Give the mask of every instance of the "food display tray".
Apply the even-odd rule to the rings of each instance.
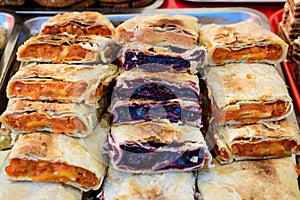
[[[27,14],[25,15],[31,14],[29,15],[36,14],[51,14],[61,12],[73,11],[94,10],[98,10],[103,13],[118,13],[128,9],[119,8],[115,8],[101,7],[99,0],[89,0],[66,7],[62,8],[55,8],[45,7],[38,4],[31,0],[31,1],[27,0],[24,5],[18,6],[5,6],[9,9],[13,10],[18,14]],[[164,2],[164,0],[153,0],[148,6],[142,7],[138,9],[144,10],[142,9],[155,9],[161,7]]]
[[[6,94],[5,95],[5,90],[8,80],[7,78],[9,75],[11,67],[10,67],[14,60],[15,56],[16,46],[20,32],[21,32],[22,23],[20,19],[14,14],[8,10],[0,9],[0,26],[5,28],[7,30],[7,34],[8,40],[6,44],[5,48],[2,54],[0,62],[0,104],[4,101]]]

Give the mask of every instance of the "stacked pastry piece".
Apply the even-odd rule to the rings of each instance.
[[[211,101],[212,118],[208,133],[211,144],[214,148],[217,160],[224,166],[217,164],[215,169],[199,170],[198,187],[203,199],[230,199],[234,198],[249,199],[260,196],[266,197],[284,199],[282,198],[298,199],[300,195],[297,185],[296,173],[292,166],[295,164],[295,159],[290,158],[291,154],[299,152],[300,137],[298,126],[292,115],[293,109],[292,102],[284,82],[273,64],[280,62],[286,58],[288,45],[275,34],[252,22],[243,22],[226,26],[210,25],[201,28],[200,33],[201,43],[207,47],[209,64],[204,70],[205,79],[208,89],[208,95]],[[272,192],[266,183],[270,179],[276,179],[276,193]],[[285,187],[285,180],[280,174],[288,174],[290,183],[289,188]],[[289,171],[285,171],[284,166],[290,166]],[[273,161],[272,157],[278,159]],[[227,181],[223,182],[225,176]],[[239,179],[244,182],[235,181]],[[243,174],[247,174],[246,179]],[[209,190],[213,188],[214,192]],[[261,184],[258,180],[262,180]]]
[[[44,23],[38,35],[30,37],[24,44],[19,47],[17,54],[17,59],[25,64],[19,70],[11,79],[7,87],[7,95],[10,100],[6,110],[1,117],[2,124],[12,132],[18,134],[19,136],[10,153],[5,171],[10,180],[41,182],[57,182],[71,185],[83,191],[99,188],[106,173],[106,163],[102,153],[101,147],[106,138],[109,127],[103,118],[99,125],[100,114],[106,108],[108,92],[112,86],[119,71],[115,65],[106,64],[112,57],[116,45],[110,46],[113,42],[114,28],[108,19],[99,13],[95,12],[85,12],[81,13],[71,13],[59,14]]]
[[[191,170],[195,170],[203,167],[211,162],[211,156],[200,130],[201,122],[201,100],[198,76],[192,74],[204,64],[206,55],[205,49],[197,44],[199,26],[197,18],[186,16],[155,15],[157,16],[145,16],[132,18],[119,25],[116,29],[117,41],[124,46],[122,53],[122,64],[124,71],[118,78],[112,96],[112,102],[108,110],[113,114],[113,123],[108,139],[109,147],[108,151],[111,164],[103,189],[104,199],[147,199],[151,198],[164,199],[184,199],[181,194],[185,193],[185,199],[193,199],[195,190],[195,177]],[[178,180],[180,187],[165,182]]]

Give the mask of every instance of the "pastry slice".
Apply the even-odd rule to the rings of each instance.
[[[205,69],[205,77],[212,106],[212,114],[219,125],[232,124],[248,124],[267,121],[277,121],[286,117],[292,113],[293,109],[292,100],[289,94],[285,83],[273,65],[254,63],[253,64],[241,63],[232,63],[222,66],[209,67]]]
[[[139,173],[148,173],[170,171],[188,171],[202,168],[205,166],[211,166],[211,156],[201,132],[199,128],[186,125],[179,126],[165,121],[163,122],[143,122],[135,124],[115,125],[111,127],[111,132],[108,138],[109,148],[108,152],[113,168],[123,171]]]
[[[113,98],[124,99],[135,99],[150,100],[161,101],[173,99],[182,99],[196,101],[198,102],[200,99],[200,94],[199,81],[197,75],[191,75],[187,73],[174,73],[166,72],[154,73],[146,72],[130,71],[126,71],[120,74],[117,78],[117,82],[114,88],[113,93]]]
[[[52,35],[46,35],[32,36],[27,40],[18,48],[17,55],[17,60],[22,61],[32,62],[73,63],[85,63],[100,62],[105,64],[110,63],[117,58],[118,51],[118,47],[113,39],[100,36],[91,35],[89,36],[79,36],[68,34],[54,34]]]
[[[99,189],[106,173],[106,159],[103,155],[102,146],[106,140],[107,134],[109,128],[99,125],[93,130],[93,134],[83,139],[79,138],[73,138],[65,135],[59,134],[38,133],[38,132],[21,135],[13,147],[8,158],[9,163],[5,166],[5,171],[11,181],[53,182],[62,183],[73,186],[83,191],[94,190]]]
[[[0,120],[2,124],[14,132],[23,133],[33,132],[38,131],[46,131],[48,132],[65,134],[70,136],[79,137],[85,137],[90,134],[98,122],[97,114],[97,110],[92,106],[88,106],[83,104],[67,103],[45,102],[40,101],[18,100],[10,101],[8,106],[4,113],[1,114]]]
[[[288,45],[278,36],[274,33],[260,25],[254,22],[241,22],[233,24],[221,25],[212,24],[200,27],[200,44],[207,48],[208,60],[209,64],[214,65],[219,65],[232,62],[246,62],[250,63],[255,62],[264,62],[272,64],[286,60]]]
[[[174,15],[159,14],[157,15],[141,16],[137,16],[129,19],[120,24],[116,29],[116,39],[119,44],[122,44],[132,42],[137,42],[149,44],[153,45],[166,46],[171,46],[183,48],[193,48],[198,42],[199,23],[197,18],[192,16]]]
[[[195,75],[202,66],[206,63],[206,51],[204,47],[197,45],[190,49],[187,49],[169,46],[165,47],[155,46],[146,44],[138,43],[130,43],[123,46],[122,63],[124,70],[129,70],[138,69],[143,71],[156,72],[166,71],[173,72],[189,72]]]
[[[110,106],[108,110],[113,116],[113,122],[118,125],[121,124],[131,124],[139,122],[148,121],[159,121],[163,119],[168,119],[171,123],[186,124],[193,126],[200,127],[201,125],[201,115],[202,111],[201,106],[198,102],[179,99],[175,99],[164,101],[160,101],[146,100],[144,101],[136,99],[128,100],[122,100],[114,99]]]
[[[278,158],[289,156],[292,154],[298,154],[300,147],[300,134],[297,123],[290,116],[280,121],[259,123],[261,124],[222,126],[218,126],[212,122],[211,127],[211,132],[209,132],[212,146],[214,145],[215,152],[220,163],[229,163],[235,160],[244,160]]]
[[[119,72],[118,67],[114,65],[79,65],[57,64],[31,64],[20,68],[10,80],[7,87],[7,94],[8,98],[13,98],[33,100],[42,100],[66,102],[82,103],[93,106],[98,107],[98,101],[108,94]]]
[[[94,11],[85,11],[81,12],[67,12],[58,14],[50,18],[50,19],[43,23],[39,33],[44,35],[47,34],[57,34],[66,33],[76,35],[97,35],[106,37],[110,37],[114,35],[114,26],[107,17],[98,12]]]

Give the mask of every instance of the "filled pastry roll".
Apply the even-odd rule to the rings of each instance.
[[[159,122],[142,122],[142,123],[111,126],[111,132],[108,138],[109,148],[108,152],[113,168],[123,171],[126,171],[138,173],[148,173],[168,171],[186,171],[198,169],[207,166],[211,166],[211,155],[201,132],[199,128],[186,125],[179,126],[168,122],[161,123]]]
[[[226,165],[221,165],[216,162],[215,168],[203,169],[199,170],[198,174],[197,183],[200,195],[199,199],[208,200],[217,199],[221,200],[236,199],[288,199],[295,200],[300,199],[300,194],[298,186],[297,176],[298,176],[294,168],[295,162],[294,157],[286,157],[286,158],[255,161],[244,161],[236,162]]]
[[[93,106],[98,107],[98,101],[109,93],[110,89],[115,81],[115,79],[119,72],[118,67],[114,65],[79,65],[57,64],[30,64],[20,68],[10,80],[7,87],[7,94],[8,98],[13,98],[33,100],[43,100],[63,102],[69,102],[82,103]]]
[[[17,60],[21,61],[34,62],[71,63],[87,63],[98,62],[106,64],[114,61],[117,57],[118,51],[118,47],[113,39],[100,36],[91,35],[89,36],[79,36],[68,34],[54,34],[52,35],[46,35],[32,36],[27,40],[18,48],[17,55]]]
[[[255,63],[251,64],[243,63],[232,63],[223,66],[209,67],[205,69],[205,77],[212,106],[212,114],[219,125],[230,124],[247,124],[266,121],[280,120],[288,116],[293,110],[292,100],[289,94],[285,83],[273,65],[261,64]]]
[[[173,123],[183,124],[187,124],[192,126],[201,127],[201,116],[202,110],[201,106],[199,102],[185,100],[179,99],[175,99],[163,101],[143,100],[136,99],[122,100],[114,99],[110,106],[109,106],[108,110],[113,116],[113,122],[116,124],[124,124],[141,122],[146,121],[159,121],[163,119],[167,119]]]
[[[208,59],[208,63],[212,65],[218,65],[233,62],[246,62],[250,63],[255,62],[264,62],[272,64],[286,60],[288,45],[278,36],[274,33],[260,25],[254,22],[241,22],[227,25],[219,25],[213,24],[200,27],[200,44],[207,48]]]
[[[173,99],[182,99],[196,101],[200,101],[200,94],[199,81],[197,75],[191,75],[187,73],[174,73],[166,72],[154,73],[146,72],[128,71],[124,71],[121,75],[117,77],[117,81],[116,85],[113,90],[113,98],[124,99],[133,99],[152,100],[161,101]]]
[[[104,184],[102,196],[103,200],[112,200],[119,199],[117,200],[150,199],[161,199],[184,200],[194,200],[195,193],[195,184],[196,180],[195,175],[191,172],[179,172],[175,173],[170,172],[168,173],[146,174],[134,174],[122,172],[109,168],[107,177]]]
[[[137,42],[149,44],[153,45],[166,46],[171,46],[183,48],[193,48],[198,42],[199,23],[197,18],[192,16],[175,15],[171,16],[172,15],[159,14],[161,15],[137,16],[132,18],[125,21],[116,28],[116,38],[118,43],[122,44],[130,42]]]
[[[83,139],[79,138],[74,138],[59,134],[38,133],[38,132],[21,135],[13,147],[8,158],[8,163],[5,168],[5,171],[10,181],[22,181],[45,182],[55,182],[62,183],[76,187],[83,191],[87,191],[91,189],[95,190],[100,188],[106,172],[107,163],[102,150],[102,146],[106,139],[109,128],[98,126],[93,130],[93,134]]]
[[[48,20],[42,24],[39,34],[43,35],[48,34],[57,34],[66,33],[76,35],[97,35],[106,37],[110,37],[114,35],[114,26],[107,17],[98,12],[92,11],[86,11],[82,12],[67,12],[58,14],[52,17]]]
[[[23,133],[39,131],[46,131],[48,132],[65,134],[70,136],[79,137],[85,137],[90,134],[98,122],[97,111],[95,107],[82,104],[68,103],[44,102],[40,101],[18,100],[10,101],[8,106],[4,113],[1,114],[0,120],[2,124],[14,132]]]
[[[279,158],[299,153],[300,143],[300,133],[296,122],[290,116],[280,121],[270,122],[265,122],[260,124],[224,126],[218,126],[213,122],[211,126],[211,140],[215,150],[217,158],[220,163],[229,163],[235,160],[260,159]]]
[[[162,71],[177,72],[189,72],[195,74],[198,72],[199,68],[203,67],[206,62],[206,51],[204,47],[196,45],[196,46],[190,49],[185,49],[171,46],[163,47],[139,43],[128,43],[123,47],[122,60],[122,65],[125,70],[129,70],[138,69],[143,71],[158,72]]]

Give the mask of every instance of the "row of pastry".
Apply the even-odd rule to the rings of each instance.
[[[110,127],[110,117],[105,113],[109,102],[111,90],[120,69],[105,58],[113,58],[103,54],[113,54],[117,49],[110,45],[112,29],[103,30],[100,25],[88,30],[79,30],[74,23],[71,27],[73,32],[67,33],[63,29],[61,33],[54,32],[48,27],[42,28],[37,36],[31,36],[18,48],[17,59],[22,62],[19,69],[10,80],[7,87],[7,96],[9,100],[7,108],[1,116],[1,122],[10,133],[17,135],[7,160],[1,170],[5,179],[3,186],[12,190],[17,190],[22,187],[22,192],[16,197],[10,192],[13,198],[27,199],[81,199],[83,191],[98,190],[102,184],[107,168],[107,159],[103,154],[103,150]],[[76,18],[84,17],[86,22],[95,24],[96,21],[110,22],[101,14],[91,12],[86,15],[76,14]],[[42,195],[32,196],[27,196],[30,189],[36,189],[47,193]],[[3,190],[1,198],[8,198],[7,191]],[[75,17],[67,14],[61,17]],[[26,45],[32,41],[34,41],[34,45]],[[32,59],[24,59],[27,55]]]
[[[214,67],[205,66],[203,74],[207,84],[211,101],[213,116],[217,124],[204,128],[211,130],[212,138],[221,137],[215,143],[226,150],[216,152],[218,158],[228,158],[224,152],[230,151],[230,162],[238,157],[228,141],[240,140],[236,146],[244,152],[257,148],[259,157],[255,156],[246,158],[264,158],[265,147],[275,148],[271,157],[276,158],[290,155],[299,143],[297,125],[292,122],[286,126],[281,126],[282,120],[292,112],[291,100],[287,93],[284,83],[273,66],[266,64],[232,64],[216,66],[234,61],[243,62],[268,62],[273,64],[285,58],[287,48],[282,41],[268,31],[253,23],[243,23],[225,26],[210,25],[200,29],[196,18],[187,16],[161,16],[137,17],[126,21],[117,27],[115,37],[106,36],[104,40],[109,39],[108,43],[102,43],[103,50],[97,48],[102,45],[81,39],[91,37],[75,35],[106,28],[90,28],[87,24],[80,28],[81,21],[89,21],[93,27],[96,13],[68,13],[55,16],[42,26],[49,31],[44,38],[56,33],[50,45],[35,43],[30,49],[29,58],[22,60],[22,53],[30,43],[31,37],[18,52],[18,57],[21,61],[54,62],[58,64],[31,64],[21,68],[11,80],[7,90],[9,95],[22,95],[9,98],[22,99],[23,104],[9,107],[2,115],[3,124],[14,132],[29,133],[19,137],[12,150],[6,172],[15,170],[20,171],[9,177],[15,179],[48,182],[60,182],[72,185],[84,191],[100,188],[106,170],[102,147],[108,142],[108,152],[110,164],[102,190],[102,198],[107,199],[194,199],[200,196],[215,199],[221,187],[210,187],[214,185],[229,185],[231,189],[227,195],[238,195],[245,199],[254,192],[264,195],[280,197],[284,194],[295,199],[300,196],[295,189],[296,181],[292,157],[273,160],[237,162],[224,166],[218,164],[213,168],[199,170],[197,181],[195,175],[210,155],[199,127],[203,126],[201,113],[203,105],[199,82],[195,73],[208,62]],[[110,84],[117,70],[105,77],[106,72],[97,74],[94,68],[103,69],[103,65],[94,66],[92,71],[80,74],[78,69],[79,65],[61,64],[60,62],[80,63],[85,62],[105,62],[116,58],[111,50],[106,54],[99,53],[111,46],[111,41],[116,41],[122,48],[121,60],[124,72],[116,78],[117,82],[112,92],[112,101],[109,110],[113,115],[113,124],[110,129],[106,121],[107,115],[95,126],[76,121],[85,117],[89,120],[99,121],[97,114],[91,116],[92,111],[83,109],[82,106],[100,107],[99,98],[89,105],[91,95],[109,91],[108,87],[103,87],[104,83]],[[244,185],[235,178],[230,176],[225,171],[237,171],[239,177],[247,175],[249,190],[239,194],[238,188]],[[268,194],[270,186],[264,183],[275,177],[279,178],[275,188],[283,193]],[[12,119],[15,127],[7,124],[6,118],[31,115],[35,116],[26,122],[26,118]],[[49,120],[41,120],[36,117],[36,112],[47,113],[54,117]],[[259,186],[251,185],[251,175],[264,178]],[[219,135],[217,130],[222,128],[231,130],[240,128],[238,132]],[[99,60],[89,59],[88,52],[98,49]],[[39,127],[42,121],[43,129],[20,131],[20,127]],[[85,126],[90,127],[87,133],[68,131],[72,129],[80,129]],[[282,132],[293,133],[293,137],[278,138]],[[285,174],[288,179],[278,175],[284,173],[282,165],[290,166]],[[91,87],[90,93],[84,95],[79,92]],[[246,39],[254,30],[259,36]],[[249,135],[242,138],[240,132],[249,130]],[[199,30],[201,40],[205,47],[197,45],[199,40]],[[229,183],[221,181],[223,176],[230,179]],[[67,121],[55,121],[57,115],[59,119],[66,117]],[[73,107],[69,105],[61,109],[66,102],[72,102]],[[47,106],[50,99],[57,106]],[[26,74],[20,75],[23,69],[30,69]],[[148,174],[133,173],[128,172],[151,172]],[[199,190],[201,194],[196,194],[196,182]],[[50,60],[40,55],[50,55]],[[56,123],[50,129],[48,123]],[[31,59],[38,54],[39,60]],[[61,43],[59,35],[64,35]],[[254,92],[260,93],[258,99]],[[282,147],[287,147],[283,154]],[[113,69],[111,64],[107,69]],[[31,169],[24,170],[29,165]],[[100,85],[97,78],[102,80]],[[44,134],[49,131],[53,134]],[[33,109],[35,103],[39,104]],[[274,130],[278,132],[273,136]],[[44,133],[32,133],[38,131]],[[173,170],[178,172],[166,172]],[[100,169],[99,173],[94,172]]]

